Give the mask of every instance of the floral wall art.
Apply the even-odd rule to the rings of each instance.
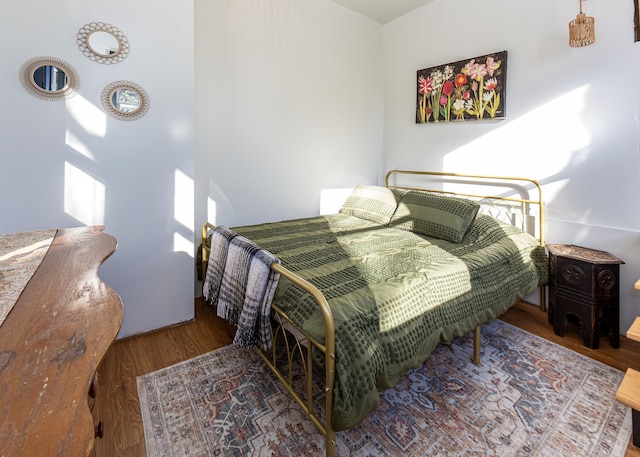
[[[425,69],[417,71],[417,90],[416,123],[426,123],[505,118],[507,50]]]

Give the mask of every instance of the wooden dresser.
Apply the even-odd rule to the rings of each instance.
[[[0,456],[46,456],[85,457],[93,454],[96,425],[89,406],[89,395],[97,368],[106,352],[118,334],[123,318],[122,304],[119,296],[98,278],[98,268],[116,249],[116,239],[103,232],[103,226],[58,230],[45,256],[0,327]]]

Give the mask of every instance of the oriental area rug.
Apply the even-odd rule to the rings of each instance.
[[[380,406],[355,428],[337,434],[337,456],[356,456],[624,456],[631,436],[631,410],[615,400],[615,393],[623,377],[622,372],[495,319],[482,327],[482,364],[476,367],[470,360],[472,336],[458,338],[449,343],[442,343],[422,366],[409,372],[395,387],[380,394]],[[324,439],[254,351],[230,345],[173,366],[139,377],[137,381],[148,456],[184,457],[189,456],[324,456]]]

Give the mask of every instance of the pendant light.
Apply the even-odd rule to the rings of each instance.
[[[575,20],[572,20],[569,24],[569,45],[572,47],[581,47],[590,45],[595,42],[595,35],[594,18],[586,16],[582,11],[582,0],[580,0],[580,11]]]

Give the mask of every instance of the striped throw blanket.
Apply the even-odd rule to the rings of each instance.
[[[222,226],[218,226],[212,234],[210,255],[203,290],[204,297],[209,305],[217,305],[217,315],[238,326],[233,342],[241,346],[250,347],[257,344],[263,351],[269,351],[272,346],[270,326],[270,307],[279,279],[279,274],[271,270],[271,263],[281,263],[273,254],[259,247],[249,240]]]

